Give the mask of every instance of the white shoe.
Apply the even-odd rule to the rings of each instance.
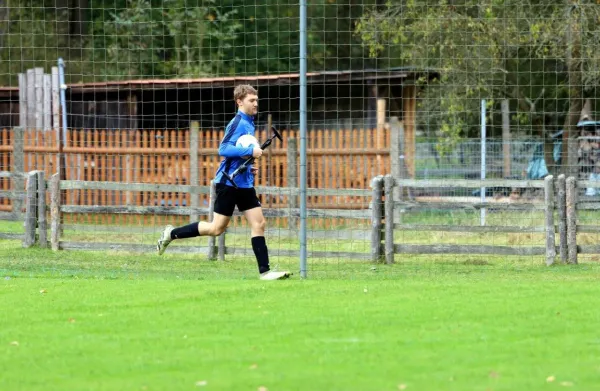
[[[167,225],[164,230],[160,238],[157,243],[157,247],[158,255],[162,255],[165,251],[167,247],[170,243],[172,241],[171,236],[171,231],[175,228],[171,225]]]
[[[289,278],[292,274],[288,271],[278,272],[280,271],[269,271],[264,273],[260,274],[260,280],[276,280]]]

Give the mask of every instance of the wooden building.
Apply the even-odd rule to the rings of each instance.
[[[272,115],[274,123],[282,127],[299,127],[299,74],[280,74],[242,77],[225,77],[184,79],[111,81],[68,85],[66,92],[67,110],[67,127],[72,128],[97,129],[137,128],[146,129],[171,129],[188,128],[190,121],[199,121],[201,129],[222,128],[230,119],[235,110],[232,94],[234,86],[240,83],[249,83],[259,89],[259,121],[266,119],[267,112]],[[336,127],[356,128],[376,126],[377,100],[382,98],[390,102],[386,106],[386,117],[397,116],[402,120],[406,112],[414,110],[416,95],[415,81],[423,77],[426,81],[438,76],[435,72],[419,71],[407,67],[387,70],[312,72],[307,75],[308,111],[308,123],[311,128]],[[19,124],[19,103],[26,103],[30,109],[41,102],[38,96],[33,102],[20,96],[18,87],[0,88],[0,127],[11,127]],[[23,92],[31,94],[32,86],[23,86]]]

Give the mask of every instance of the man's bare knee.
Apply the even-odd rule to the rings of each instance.
[[[263,218],[252,222],[252,226],[251,227],[253,231],[259,231],[264,232],[264,231],[266,227],[266,219]]]
[[[224,231],[225,233],[226,226],[220,225],[215,224],[213,223],[210,231],[212,236],[216,236],[221,235]]]
[[[229,218],[225,216],[218,215],[211,223],[205,222],[199,222],[199,232],[201,236],[216,236],[220,235],[225,231],[227,226],[229,222]]]

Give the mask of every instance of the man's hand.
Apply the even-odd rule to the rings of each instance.
[[[261,148],[257,147],[256,146],[253,150],[253,154],[251,155],[255,158],[258,158],[262,156],[263,150]]]
[[[251,167],[250,171],[253,175],[257,175],[259,170],[257,167]]]

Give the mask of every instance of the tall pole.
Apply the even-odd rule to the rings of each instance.
[[[307,199],[306,195],[307,173],[306,159],[307,151],[306,147],[307,141],[307,82],[306,78],[307,68],[306,58],[307,48],[307,29],[306,0],[300,0],[300,73],[299,77],[300,81],[300,175],[300,274],[301,278],[307,278],[307,237],[306,233],[307,227],[306,214],[307,216]]]
[[[484,98],[481,102],[481,176],[482,181],[486,179],[486,101]],[[486,223],[486,208],[482,207],[480,210],[480,225],[485,227]],[[480,198],[482,203],[485,203],[486,197],[486,188],[482,185],[481,190]]]

